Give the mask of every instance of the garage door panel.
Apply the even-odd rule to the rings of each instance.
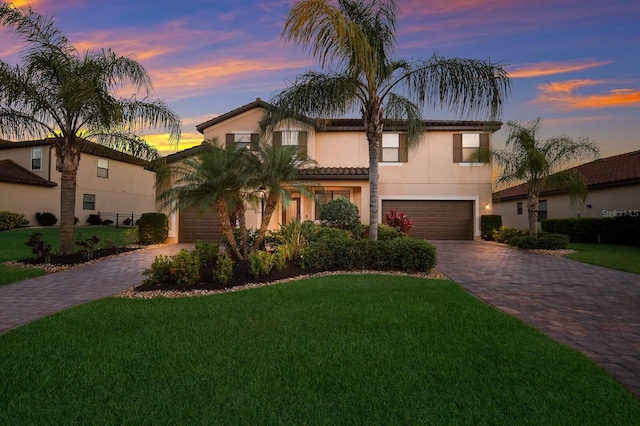
[[[212,211],[200,214],[196,209],[189,209],[180,211],[179,222],[179,243],[192,243],[198,241],[205,241],[220,242],[222,234],[220,223],[216,213]]]
[[[441,239],[460,240],[473,240],[473,201],[465,200],[417,200],[413,201],[403,200],[384,200],[382,204],[383,212],[387,212],[395,207],[409,216],[413,223],[410,233],[411,236],[435,240]]]

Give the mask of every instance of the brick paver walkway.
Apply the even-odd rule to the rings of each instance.
[[[129,254],[102,261],[80,268],[72,269],[39,277],[0,287],[0,333],[78,304],[107,297],[141,282],[143,278],[142,271],[150,267],[155,257],[159,254],[173,255],[183,248],[192,248],[193,245],[179,244],[139,250]]]
[[[567,259],[480,242],[466,241],[432,241],[438,250],[438,270],[480,299],[529,324],[556,340],[578,350],[603,367],[630,391],[640,398],[640,275],[622,272],[585,264]]]

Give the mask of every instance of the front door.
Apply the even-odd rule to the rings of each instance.
[[[295,198],[292,198],[285,209],[283,206],[283,218],[282,223],[286,225],[287,224],[295,220],[300,220],[300,201],[301,201],[299,197]]]

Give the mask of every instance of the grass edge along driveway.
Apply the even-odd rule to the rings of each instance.
[[[196,298],[138,300],[111,298],[73,308],[0,335],[0,424],[77,423],[120,424],[194,423],[211,424],[409,424],[636,424],[640,418],[640,403],[592,361],[511,317],[475,299],[451,281],[377,275],[339,275],[313,278],[249,290]]]

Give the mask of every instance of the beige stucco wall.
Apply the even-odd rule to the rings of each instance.
[[[109,159],[109,178],[97,178],[97,168],[98,156],[82,153],[78,169],[75,216],[80,220],[79,224],[85,224],[89,214],[96,214],[100,211],[102,219],[110,219],[115,222],[115,213],[119,213],[122,221],[125,215],[129,215],[133,212],[138,218],[140,214],[155,211],[154,173],[143,169],[143,167],[120,161]],[[48,146],[42,146],[42,170],[34,173],[59,185],[55,187],[47,188],[28,185],[21,185],[0,183],[2,190],[0,201],[0,209],[13,211],[25,214],[32,225],[37,225],[34,213],[48,211],[60,217],[60,188],[61,174],[55,170],[55,150],[50,150]],[[31,147],[0,151],[0,159],[11,159],[28,170],[31,170]],[[83,210],[83,194],[94,194],[96,197],[95,210]]]
[[[215,125],[204,129],[203,134],[205,140],[213,140],[214,138],[218,138],[219,142],[223,144],[225,143],[225,135],[229,133],[239,132],[260,133],[259,123],[262,117],[263,110],[260,108],[254,108],[253,110],[247,111]]]
[[[561,195],[541,196],[540,200],[547,200],[548,218],[591,217],[606,217],[617,213],[621,214],[625,212],[640,212],[640,184],[591,190],[583,205],[578,201],[572,204],[568,195]],[[494,212],[502,216],[503,226],[524,229],[528,229],[527,203],[526,199],[495,203]],[[523,214],[517,215],[517,201],[523,202]]]

